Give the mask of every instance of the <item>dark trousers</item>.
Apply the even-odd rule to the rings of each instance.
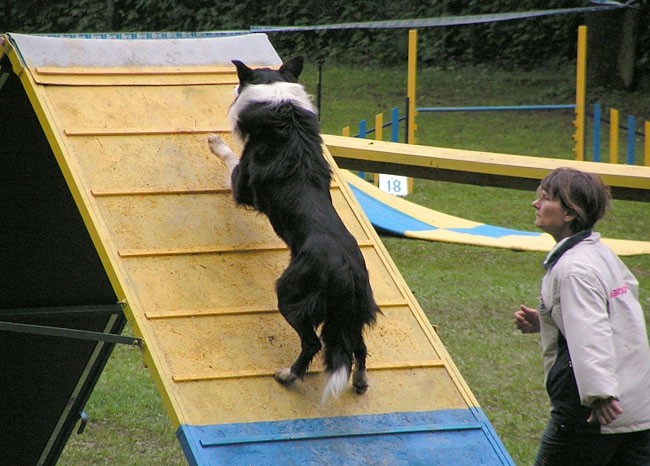
[[[577,432],[566,429],[550,420],[544,432],[536,460],[535,466],[650,466],[650,430],[636,432],[616,434],[596,434]]]

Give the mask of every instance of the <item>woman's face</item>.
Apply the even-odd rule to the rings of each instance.
[[[536,198],[532,204],[536,211],[535,221],[534,225],[552,236],[556,242],[573,234],[570,227],[572,221],[574,220],[575,216],[569,214],[566,208],[564,208],[559,198],[554,199],[544,190],[539,187],[536,193]]]

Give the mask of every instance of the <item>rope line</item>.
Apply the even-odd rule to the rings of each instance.
[[[330,30],[361,29],[410,29],[453,26],[505,21],[563,14],[572,14],[619,9],[630,5],[632,0],[623,3],[610,1],[601,3],[597,6],[542,10],[519,12],[474,15],[464,16],[452,16],[431,18],[364,22],[358,22],[334,24],[305,26],[251,26],[251,32],[296,32]]]

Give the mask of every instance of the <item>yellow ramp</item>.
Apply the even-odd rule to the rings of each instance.
[[[323,386],[320,360],[305,380],[288,389],[273,381],[274,371],[291,363],[299,351],[299,340],[277,311],[274,282],[287,265],[289,253],[262,215],[233,206],[225,169],[207,150],[206,134],[216,131],[229,141],[225,117],[237,79],[230,58],[242,58],[249,64],[279,65],[280,61],[264,34],[210,39],[151,40],[106,40],[9,35],[4,51],[20,79],[47,137],[134,333],[143,340],[143,357],[152,374],[190,464],[344,463],[349,464],[513,464],[510,458],[348,188],[326,149],[325,153],[335,172],[331,195],[344,222],[357,239],[365,256],[376,297],[384,315],[368,335],[370,392],[360,397],[350,390],[323,406],[319,403]]]

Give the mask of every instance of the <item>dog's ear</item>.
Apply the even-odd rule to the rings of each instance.
[[[239,80],[241,84],[251,81],[253,77],[253,70],[247,66],[243,62],[236,60],[232,60],[232,63],[236,66]]]
[[[298,56],[288,61],[282,65],[279,71],[282,75],[292,80],[297,80],[303,69],[304,60],[302,56]]]

